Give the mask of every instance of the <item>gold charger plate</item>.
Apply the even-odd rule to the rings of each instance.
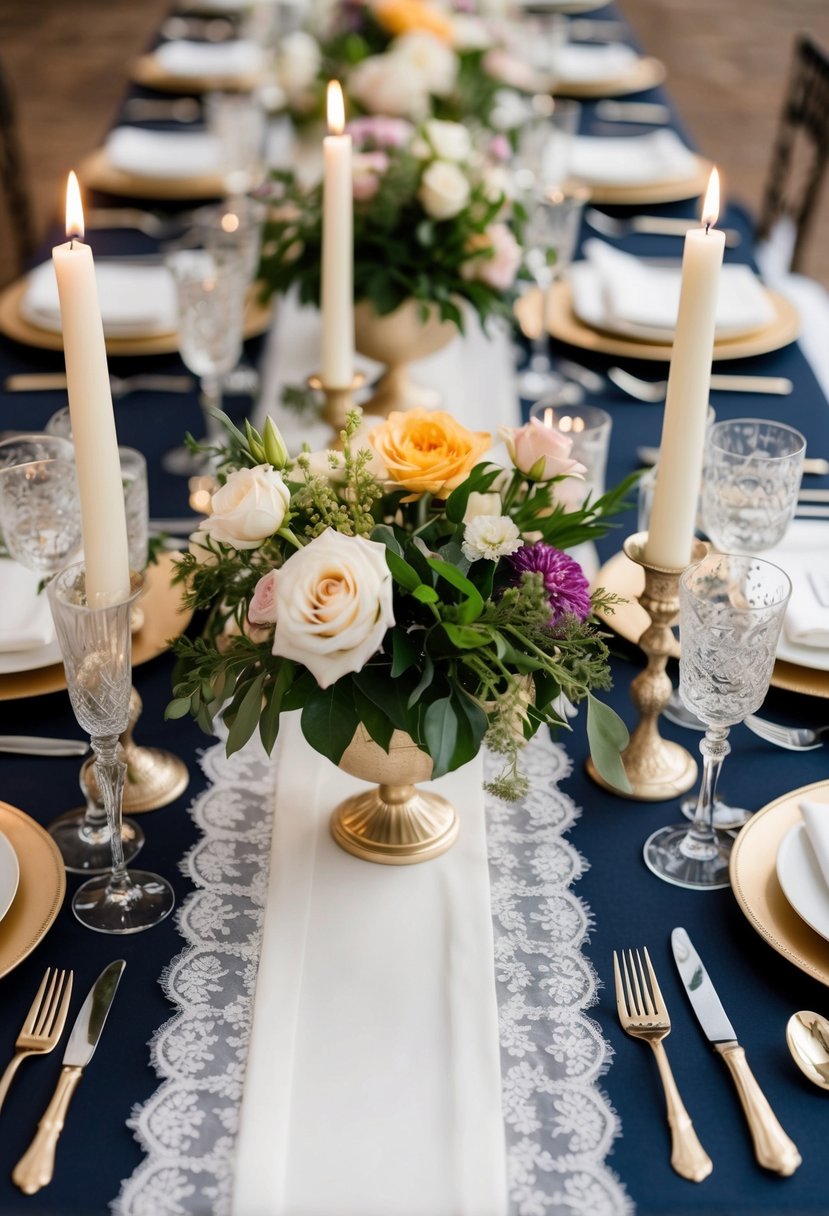
[[[797,804],[805,795],[814,801],[829,803],[829,781],[810,784],[777,798],[752,817],[740,833],[732,849],[730,861],[730,877],[733,892],[740,908],[752,926],[767,943],[796,966],[823,984],[829,985],[829,943],[800,918],[785,898],[776,873],[777,850],[786,833],[802,818]]]
[[[556,339],[587,350],[622,357],[669,363],[673,344],[641,341],[600,331],[580,320],[573,311],[571,284],[565,280],[552,285],[548,298],[546,316],[548,332]],[[774,318],[768,325],[739,337],[716,340],[712,356],[714,360],[741,359],[771,352],[791,343],[797,338],[800,330],[800,317],[793,304],[777,292],[765,289],[774,310]]]
[[[624,597],[626,602],[616,606],[614,613],[600,614],[605,624],[621,637],[636,644],[650,621],[636,598],[644,590],[644,570],[620,551],[601,567],[594,579],[594,586],[601,586]],[[829,671],[820,671],[779,660],[775,664],[771,679],[771,686],[784,690],[829,699]],[[669,656],[680,658],[679,640],[674,636]]]
[[[25,277],[14,282],[0,292],[0,332],[13,340],[42,349],[63,351],[63,337],[61,332],[45,329],[35,325],[22,316],[20,307],[28,285]],[[132,338],[106,337],[106,352],[112,356],[134,356],[176,353],[179,347],[178,333],[172,332]],[[247,339],[265,332],[270,324],[272,304],[261,304],[258,298],[259,287],[255,284],[249,295],[245,312],[244,335]]]
[[[181,635],[192,617],[192,610],[181,608],[181,587],[171,583],[173,554],[162,553],[156,565],[148,567],[146,574],[147,589],[139,604],[145,617],[142,626],[133,636],[133,667],[155,658],[168,648],[170,641]],[[62,690],[66,687],[63,664],[56,664],[44,668],[0,676],[0,701],[40,695]]]
[[[263,82],[261,72],[204,76],[205,75],[174,75],[164,68],[152,54],[141,55],[133,64],[131,76],[134,82],[143,86],[167,92],[188,94],[215,91],[251,92]]]
[[[222,198],[228,192],[222,174],[206,174],[179,178],[138,174],[120,169],[111,164],[105,148],[98,148],[80,162],[78,172],[81,183],[85,188],[115,195],[145,199],[193,201],[209,200]]]
[[[590,193],[590,202],[603,205],[627,205],[632,206],[653,205],[700,197],[704,192],[708,183],[712,166],[711,162],[695,156],[696,167],[693,173],[687,177],[667,179],[655,182],[633,185],[621,185],[609,183],[588,183],[574,177],[574,184],[586,187]]]
[[[61,855],[54,841],[42,827],[22,811],[4,802],[0,802],[0,830],[9,840],[18,858],[20,877],[17,892],[9,910],[0,923],[0,978],[7,974],[32,952],[48,931],[60,911],[66,888],[65,870]]]
[[[583,81],[560,79],[556,81],[553,90],[555,94],[574,98],[587,99],[623,96],[654,88],[665,80],[667,73],[665,65],[658,59],[651,57],[641,57],[633,63],[628,71],[619,76],[598,80]]]

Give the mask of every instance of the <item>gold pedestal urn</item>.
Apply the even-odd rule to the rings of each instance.
[[[369,301],[363,299],[355,306],[355,344],[359,353],[386,365],[386,370],[373,387],[372,396],[361,406],[366,413],[386,415],[393,410],[405,410],[418,407],[430,409],[441,405],[441,392],[418,384],[410,377],[409,364],[435,353],[445,347],[457,335],[457,328],[452,322],[440,320],[436,305],[427,306],[429,315],[423,320],[421,302],[410,298],[389,314],[379,315]]]
[[[432,759],[417,747],[408,734],[395,730],[387,754],[360,725],[338,766],[351,775],[377,783],[377,787],[348,798],[334,809],[330,823],[332,837],[344,850],[364,860],[387,865],[408,865],[432,859],[447,851],[458,837],[459,821],[454,806],[441,795],[416,789],[416,783],[431,778]]]

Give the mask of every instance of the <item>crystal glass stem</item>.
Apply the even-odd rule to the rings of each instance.
[[[703,760],[703,770],[696,810],[692,825],[680,847],[683,854],[693,860],[709,861],[719,854],[713,823],[713,816],[717,787],[723,761],[732,749],[728,740],[729,727],[706,727],[705,734],[699,745]]]
[[[108,887],[111,895],[126,895],[132,886],[125,863],[121,829],[123,793],[127,771],[127,766],[122,753],[118,735],[93,736],[91,740],[95,756],[95,771],[109,826],[112,866]]]

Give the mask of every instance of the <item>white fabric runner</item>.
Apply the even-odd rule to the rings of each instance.
[[[506,1212],[506,1166],[488,872],[480,758],[435,784],[460,810],[462,825],[459,841],[445,856],[428,863],[403,867],[375,865],[354,859],[333,843],[328,827],[330,812],[343,797],[366,787],[310,752],[294,715],[282,728],[268,894],[245,1087],[236,1150],[234,1214],[244,1216],[501,1216]]]

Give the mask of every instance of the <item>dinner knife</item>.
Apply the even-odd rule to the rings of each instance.
[[[0,735],[0,753],[7,753],[25,755],[52,756],[81,756],[86,754],[90,748],[89,741],[20,735]]]
[[[16,373],[8,376],[4,382],[4,389],[9,392],[63,390],[67,389],[67,379],[65,373]],[[136,390],[174,392],[191,392],[194,387],[194,380],[191,376],[160,374],[139,374],[128,378],[131,387]],[[116,379],[115,386],[122,382]]]
[[[807,458],[803,461],[803,475],[811,475],[824,476],[829,474],[829,460],[822,458]],[[657,464],[659,456],[659,448],[650,446],[641,446],[636,449],[637,458],[643,466],[652,466]]]
[[[763,1166],[784,1176],[792,1175],[802,1161],[796,1146],[780,1125],[749,1067],[744,1050],[739,1044],[734,1031],[705,968],[684,929],[678,926],[672,932],[671,941],[674,958],[689,1000],[706,1037],[724,1060],[734,1081],[751,1134],[757,1160]]]
[[[55,1092],[41,1120],[31,1145],[12,1171],[12,1180],[26,1194],[33,1194],[49,1183],[53,1175],[56,1144],[63,1126],[70,1100],[85,1067],[91,1059],[98,1044],[122,974],[126,964],[124,960],[115,960],[101,973],[86,998],[76,1018],[63,1058],[63,1065]]]

